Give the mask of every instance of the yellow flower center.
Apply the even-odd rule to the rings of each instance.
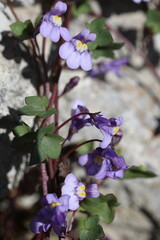
[[[95,161],[96,164],[101,165],[103,161],[103,157],[101,156],[97,156],[94,161]]]
[[[76,193],[79,197],[85,197],[86,195],[85,189],[86,189],[85,185],[82,185],[78,187],[77,186]]]
[[[54,15],[53,18],[53,23],[58,26],[61,26],[62,24],[62,18],[58,16]]]
[[[119,131],[120,127],[118,126],[116,127],[114,127],[113,134],[114,135]]]
[[[77,40],[76,43],[76,50],[80,52],[82,52],[88,49],[87,44],[80,42],[82,41]]]
[[[55,206],[62,205],[57,201],[50,204],[51,209],[52,208],[57,207]]]

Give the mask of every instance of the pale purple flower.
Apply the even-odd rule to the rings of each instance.
[[[67,10],[67,6],[66,3],[59,1],[55,4],[55,5],[53,9],[45,14],[42,20],[39,31],[43,37],[48,37],[54,42],[58,42],[60,38],[61,35],[65,41],[69,41],[71,38],[71,36],[67,28],[63,27],[62,26],[62,19],[60,16],[64,14]]]
[[[65,179],[65,184],[62,188],[62,195],[65,194],[69,195],[70,196],[69,203],[69,209],[71,210],[75,210],[79,208],[79,201],[83,200],[84,198],[89,197],[95,198],[99,197],[100,193],[99,193],[97,184],[91,184],[87,186],[85,186],[82,182],[78,181],[77,177],[73,174],[71,173],[67,175]]]
[[[97,77],[99,75],[106,74],[104,73],[112,72],[119,77],[123,77],[122,76],[120,72],[121,67],[126,64],[128,63],[128,58],[122,58],[114,60],[113,60],[110,62],[101,62],[98,66],[98,67],[90,71],[89,76],[93,77]]]
[[[100,145],[101,148],[105,148],[111,143],[113,135],[114,136],[120,130],[120,126],[122,125],[124,119],[121,115],[118,119],[113,118],[107,119],[106,117],[100,116],[95,116],[93,120],[92,119],[92,124],[93,124],[100,130],[104,137]]]
[[[92,61],[90,53],[88,51],[87,42],[93,42],[96,38],[96,34],[94,33],[89,33],[91,32],[87,29],[83,29],[79,34],[74,37],[69,41],[68,41],[61,45],[61,46],[59,50],[59,54],[62,59],[66,60],[66,63],[68,67],[72,69],[76,69],[80,67],[85,71],[88,71],[92,69]]]
[[[138,3],[145,2],[149,2],[151,0],[132,0],[133,2]]]
[[[121,124],[122,126],[123,121],[123,117],[121,116],[117,119],[113,118],[107,119],[102,113],[101,115],[96,113],[91,115],[87,114],[81,115],[73,119],[71,123],[70,130],[69,128],[68,140],[70,140],[74,133],[78,132],[80,129],[86,126],[90,126],[93,125],[97,127],[100,130],[104,137],[100,145],[101,148],[106,148],[112,141],[113,136],[117,134],[120,129]],[[86,107],[81,100],[77,99],[74,103],[71,114],[71,116],[73,116],[80,113],[89,113],[89,111]]]
[[[67,195],[64,195],[59,198],[58,198],[56,194],[52,193],[54,194],[48,194],[44,196],[43,195],[42,202],[44,205],[44,207],[38,211],[37,216],[33,218],[30,224],[30,228],[33,233],[37,234],[42,232],[46,232],[50,227],[52,227],[55,233],[60,236],[65,234],[66,228],[66,214],[68,210],[69,204],[69,198],[71,198]]]
[[[81,166],[85,167],[87,175],[93,176],[97,179],[104,179],[108,177],[115,179],[117,179],[117,177],[122,178],[123,178],[124,172],[124,170],[128,168],[128,167],[125,162],[123,157],[117,155],[113,149],[109,146],[105,149],[99,148],[95,149],[92,153],[90,153],[80,156],[78,161]]]

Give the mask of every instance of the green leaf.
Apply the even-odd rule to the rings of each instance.
[[[114,52],[111,50],[107,49],[103,48],[105,49],[98,49],[94,50],[92,56],[96,59],[99,57],[104,56],[105,57],[114,58]]]
[[[76,149],[76,153],[77,151],[78,155],[82,155],[86,154],[90,152],[92,152],[93,148],[93,144],[94,146],[93,142],[88,142],[90,143],[85,144],[80,147]]]
[[[50,125],[44,127],[39,130],[38,129],[37,135],[36,142],[34,145],[34,147],[31,156],[30,165],[38,164],[44,161],[46,157],[54,158],[58,158],[60,154],[61,150],[61,146],[60,142],[64,140],[61,136],[53,134],[54,128],[55,130],[54,124],[50,124]]]
[[[132,167],[126,170],[125,171],[124,175],[124,179],[141,178],[147,178],[156,177],[156,174],[152,172],[147,170],[145,167],[141,166],[132,166]]]
[[[89,50],[91,50],[93,47],[95,50],[95,45],[100,46],[106,46],[107,44],[111,44],[113,41],[113,39],[110,33],[106,28],[105,24],[105,20],[102,18],[97,19],[93,20],[90,24],[87,24],[87,27],[91,32],[96,33],[97,36],[95,41],[94,42],[89,44],[90,45],[86,44],[89,46]]]
[[[23,125],[19,125],[14,128],[13,131],[15,135],[20,137],[21,136],[25,135],[26,133],[31,132],[31,131],[30,127],[26,124],[21,124]]]
[[[80,236],[80,240],[93,240],[98,239],[104,237],[104,233],[102,227],[98,224],[99,220],[98,216],[93,216],[88,218],[86,218],[88,219],[83,222],[83,226],[79,229]]]
[[[146,26],[150,28],[151,28],[154,33],[159,33],[160,31],[160,11],[158,10],[149,9],[147,13],[147,17]]]
[[[119,205],[116,198],[113,194],[109,194],[105,196],[101,194],[99,198],[86,198],[81,204],[80,211],[85,211],[92,215],[98,215],[100,219],[104,221],[104,222],[108,224],[113,221],[115,214],[114,206],[115,207]]]
[[[10,27],[13,33],[22,40],[30,39],[30,38],[34,37],[34,28],[32,22],[30,20],[26,20],[25,22],[18,21],[10,25]]]
[[[91,12],[91,8],[88,2],[89,1],[83,0],[79,2],[74,5],[73,10],[73,15],[76,17],[80,15],[81,14],[87,14]]]
[[[35,24],[34,22],[35,27],[39,25],[41,21],[41,20],[43,17],[43,15],[41,15],[37,16],[37,18],[35,20]]]
[[[20,109],[21,113],[25,115],[32,116],[37,116],[42,118],[46,118],[52,115],[53,114],[57,113],[57,110],[53,108],[48,108],[47,110],[48,104],[49,106],[49,101],[47,97],[43,97],[31,96],[32,97],[27,97],[25,98],[25,102],[27,105]]]

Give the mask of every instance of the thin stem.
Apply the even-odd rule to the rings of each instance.
[[[72,214],[69,227],[67,232],[70,232],[72,229],[73,224],[77,210],[76,210],[72,212]]]
[[[97,139],[90,139],[92,140],[88,140],[79,144],[75,146],[70,150],[61,158],[58,159],[57,164],[59,165],[60,162],[64,160],[70,155],[77,149],[83,145],[87,144],[88,143],[96,141],[101,142],[101,140]]]
[[[67,124],[69,122],[82,115],[88,115],[92,116],[93,115],[98,114],[101,112],[94,113],[82,112],[84,113],[80,113],[73,116],[68,119],[60,125],[57,127],[55,131],[59,130],[61,128]]]
[[[48,189],[47,184],[48,178],[46,170],[46,164],[45,163],[41,163],[40,165],[41,171],[42,183],[43,195],[47,195],[48,193]]]

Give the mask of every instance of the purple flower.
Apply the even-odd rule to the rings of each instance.
[[[33,218],[30,224],[30,228],[33,233],[37,234],[42,232],[46,232],[51,226],[57,235],[63,235],[65,234],[66,224],[66,214],[68,210],[69,202],[69,198],[71,198],[67,195],[64,195],[59,198],[55,195],[57,194],[48,194],[44,196],[43,195],[42,202],[44,205],[44,207],[38,211],[37,216]]]
[[[121,115],[118,119],[112,118],[108,119],[104,116],[96,113],[91,115],[93,116],[91,118],[90,115],[84,114],[86,115],[81,115],[77,117],[72,120],[71,125],[69,130],[68,139],[70,140],[73,134],[77,132],[82,128],[85,126],[89,126],[93,125],[97,127],[100,130],[104,137],[100,145],[101,148],[106,148],[112,141],[113,136],[117,134],[118,133],[123,122],[123,118]],[[77,99],[74,103],[71,114],[73,116],[80,113],[89,113],[89,111],[85,106],[81,100]]]
[[[80,67],[85,71],[88,71],[92,69],[92,61],[90,53],[88,51],[87,42],[93,42],[96,38],[96,34],[94,33],[89,33],[91,32],[87,29],[83,29],[79,34],[74,37],[68,42],[68,41],[61,45],[60,49],[59,50],[59,54],[61,58],[66,60],[67,66],[72,69],[76,69]]]
[[[100,145],[101,148],[105,148],[111,143],[112,139],[112,137],[116,134],[117,134],[120,129],[120,125],[121,126],[123,122],[123,118],[121,115],[118,119],[112,118],[108,119],[104,117],[100,116],[95,116],[93,120],[92,119],[92,124],[93,124],[100,130],[104,137]]]
[[[79,182],[77,178],[74,174],[71,173],[67,175],[65,179],[65,184],[62,188],[62,195],[65,194],[69,195],[70,196],[69,203],[69,209],[72,210],[76,210],[78,207],[79,209],[79,201],[80,201],[87,197],[91,197],[95,198],[99,197],[100,194],[98,190],[97,184],[93,184],[86,186],[81,182]]]
[[[85,114],[83,115],[81,115],[77,117],[72,120],[71,125],[69,130],[68,139],[70,140],[74,133],[76,133],[82,128],[85,126],[89,126],[90,124],[90,119],[89,115]],[[71,116],[74,116],[80,113],[88,113],[89,111],[85,106],[81,100],[79,99],[77,99],[73,104],[71,112]]]
[[[74,87],[78,85],[80,78],[77,76],[70,79],[70,80],[66,85],[63,91],[60,96],[61,96],[67,93],[73,89]]]
[[[131,0],[136,3],[141,3],[142,1],[147,2],[151,1],[149,0]]]
[[[109,62],[101,62],[98,67],[98,68],[93,69],[89,74],[89,76],[94,77],[95,77],[102,74],[108,73],[110,71],[114,73],[119,77],[123,77],[122,76],[120,72],[120,67],[121,69],[122,65],[124,65],[128,63],[128,58],[119,58],[121,59],[112,60],[112,61],[108,63]]]
[[[103,179],[109,177],[115,179],[117,179],[117,177],[122,178],[123,178],[124,172],[124,170],[128,168],[128,167],[125,162],[123,157],[118,156],[113,149],[109,146],[105,149],[99,148],[96,149],[91,153],[86,154],[79,157],[79,164],[84,167],[85,167],[87,175],[93,176],[97,179]]]
[[[61,35],[64,40],[69,41],[71,38],[71,36],[67,28],[63,27],[61,27],[62,23],[62,19],[63,18],[59,17],[67,11],[67,7],[66,3],[59,1],[58,1],[53,9],[45,14],[43,18],[42,22],[40,26],[40,32],[43,37],[48,37],[54,42],[58,42],[60,38]]]

